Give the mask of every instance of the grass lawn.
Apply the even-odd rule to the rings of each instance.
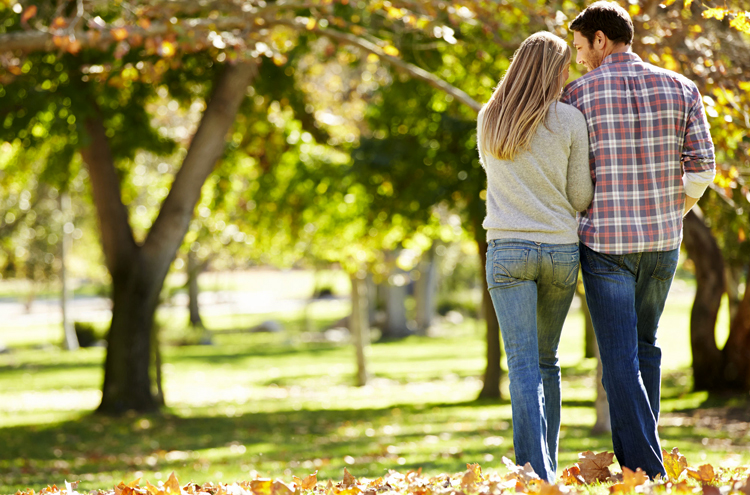
[[[257,474],[286,480],[318,471],[318,479],[342,480],[344,466],[355,476],[376,478],[393,468],[403,472],[421,467],[426,474],[464,471],[467,463],[480,463],[486,471],[506,472],[501,457],[513,458],[510,406],[506,382],[503,401],[476,401],[484,368],[484,338],[482,324],[468,318],[459,324],[443,323],[436,337],[411,337],[403,341],[373,344],[369,351],[371,382],[365,387],[353,387],[354,351],[347,343],[314,343],[294,324],[281,333],[215,332],[215,345],[170,347],[164,350],[164,387],[168,407],[164,415],[103,417],[90,414],[99,403],[104,349],[94,348],[68,353],[49,346],[41,348],[20,347],[0,356],[0,494],[80,479],[79,492],[107,487],[140,477],[156,483],[175,471],[181,483],[230,482],[251,479]],[[750,464],[750,400],[746,398],[717,398],[690,392],[688,320],[691,298],[680,293],[670,300],[660,330],[665,366],[661,428],[664,448],[678,447],[692,467],[705,463],[728,467]],[[582,314],[572,311],[564,329],[561,350],[563,373],[563,407],[559,470],[576,463],[578,451],[612,451],[609,435],[591,436],[590,428],[594,421],[594,360],[582,358]],[[310,313],[316,330],[344,316],[349,309],[342,302]],[[238,321],[219,320],[206,322],[211,329],[229,329]],[[300,315],[264,315],[291,321],[299,321]],[[254,322],[242,320],[243,329]]]

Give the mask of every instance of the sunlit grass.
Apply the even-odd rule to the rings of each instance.
[[[371,381],[366,387],[354,387],[354,351],[347,342],[318,342],[310,338],[349,312],[345,301],[333,300],[309,306],[307,325],[301,314],[252,315],[233,328],[232,321],[207,316],[206,325],[216,331],[213,346],[181,346],[164,348],[164,388],[168,407],[164,415],[112,418],[88,415],[99,403],[104,349],[95,347],[68,354],[51,346],[35,349],[24,346],[0,357],[0,494],[81,479],[80,491],[105,487],[142,476],[155,483],[175,471],[181,482],[233,481],[251,478],[256,474],[287,479],[319,471],[319,479],[341,479],[344,467],[357,476],[378,477],[390,469],[405,471],[422,467],[424,474],[462,471],[467,463],[477,462],[487,470],[506,472],[501,457],[513,458],[511,413],[505,381],[503,401],[476,401],[485,364],[484,326],[469,317],[459,324],[441,323],[434,337],[411,337],[399,342],[373,343],[368,352]],[[671,298],[660,329],[665,364],[661,434],[666,448],[678,447],[693,466],[707,462],[719,465],[750,464],[750,435],[745,423],[725,421],[720,416],[695,418],[684,414],[700,407],[748,408],[747,398],[718,402],[704,394],[690,392],[688,329],[685,324],[691,301],[690,294],[677,293]],[[609,435],[592,436],[589,429],[594,422],[595,360],[583,358],[583,317],[575,310],[567,320],[561,344],[561,363],[563,367],[563,408],[559,463],[561,469],[576,462],[578,452],[612,450]],[[284,330],[277,333],[254,333],[246,330],[266,319],[281,321]]]

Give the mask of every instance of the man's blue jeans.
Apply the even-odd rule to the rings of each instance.
[[[574,295],[579,266],[578,244],[545,244],[519,239],[503,239],[489,241],[486,270],[488,287],[499,322],[508,364],[513,423],[513,434],[516,463],[523,466],[528,462],[541,478],[551,483],[555,481],[561,408],[560,375],[557,353],[562,327]]]
[[[607,393],[611,418],[613,449],[620,465],[635,471],[639,467],[653,479],[657,474],[666,475],[657,430],[659,415],[661,371],[661,350],[656,342],[657,328],[678,262],[679,250],[614,255],[595,252],[581,243],[581,264],[587,301],[598,343],[603,367],[602,383]]]

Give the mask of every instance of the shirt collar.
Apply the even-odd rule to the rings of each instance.
[[[628,62],[642,62],[641,58],[636,54],[632,52],[621,52],[611,54],[605,58],[601,65],[617,63]]]

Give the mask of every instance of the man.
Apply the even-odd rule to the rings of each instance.
[[[641,468],[652,478],[665,473],[657,429],[659,415],[661,350],[656,343],[656,330],[677,264],[682,233],[682,218],[695,204],[715,175],[714,152],[701,97],[695,84],[679,74],[647,64],[630,51],[633,38],[633,24],[627,11],[613,2],[599,1],[582,11],[571,24],[578,62],[590,71],[566,87],[561,100],[583,111],[589,131],[590,165],[595,184],[594,201],[579,219],[580,257],[586,296],[599,346],[603,368],[603,384],[609,400],[614,452],[621,466],[634,470]]]

